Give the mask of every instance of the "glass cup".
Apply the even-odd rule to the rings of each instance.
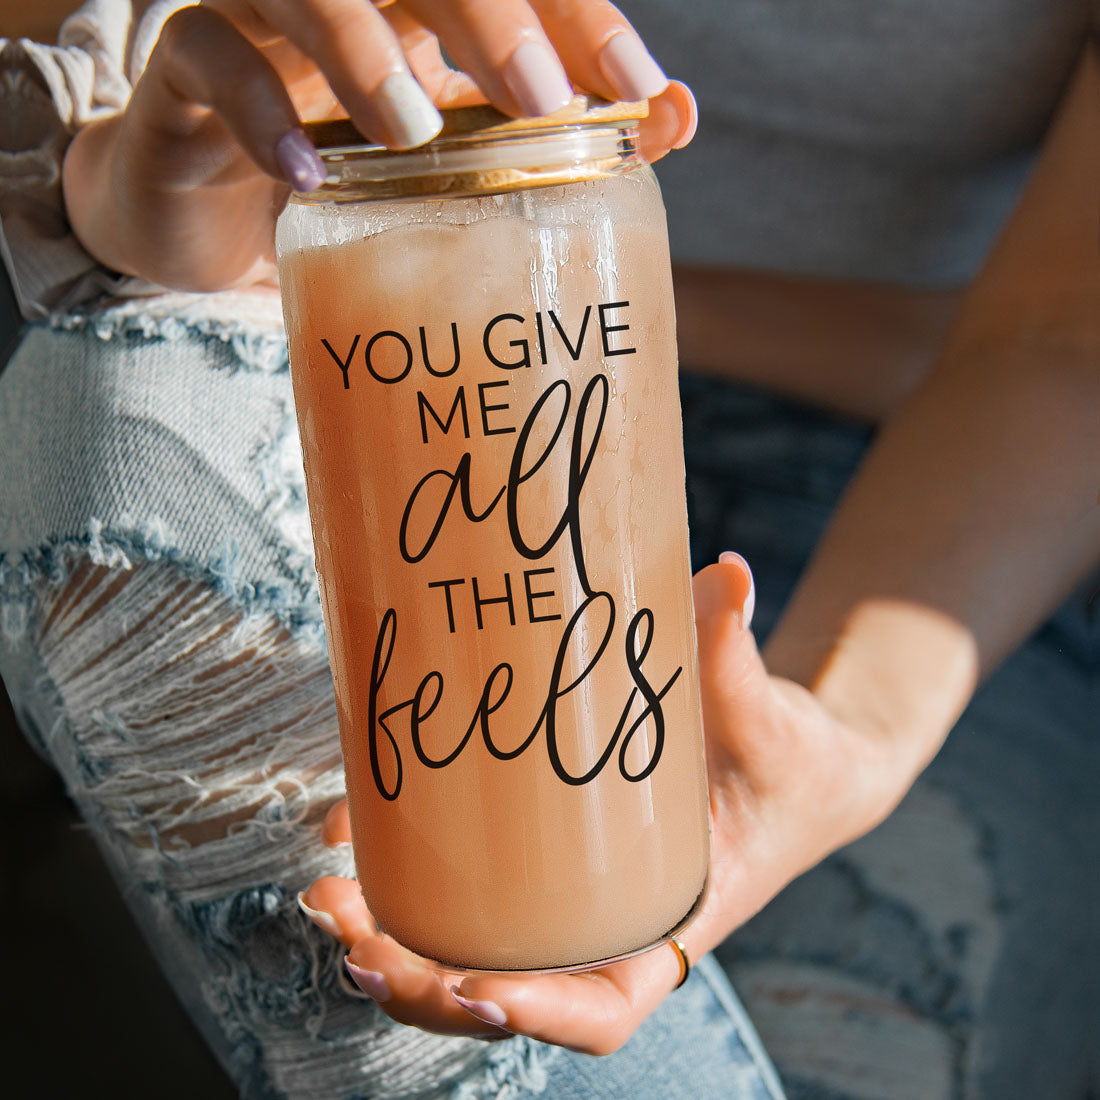
[[[708,806],[691,596],[673,301],[664,213],[655,177],[636,152],[639,104],[598,105],[582,100],[551,120],[508,120],[486,109],[449,112],[443,135],[422,149],[399,153],[363,144],[346,123],[318,124],[313,134],[330,174],[319,191],[293,196],[278,225],[279,268],[319,578],[338,708],[358,878],[378,927],[405,946],[446,968],[506,971],[579,969],[638,953],[678,932],[701,903],[708,868]]]

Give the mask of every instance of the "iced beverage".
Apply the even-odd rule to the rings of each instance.
[[[508,970],[581,966],[653,945],[684,921],[705,889],[708,819],[687,544],[683,458],[669,261],[659,194],[648,173],[527,192],[384,204],[358,222],[340,205],[313,211],[308,234],[294,222],[280,224],[280,272],[318,568],[338,708],[359,881],[378,926],[414,951],[448,966]]]

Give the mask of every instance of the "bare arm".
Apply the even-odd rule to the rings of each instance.
[[[766,651],[770,671],[805,684],[840,718],[895,740],[904,788],[935,752],[972,691],[976,679],[1009,652],[1047,615],[1100,554],[1100,111],[1100,68],[1095,47],[1087,50],[1019,208],[966,301],[938,366],[886,426],[850,490]]]

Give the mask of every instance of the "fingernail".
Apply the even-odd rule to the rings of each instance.
[[[652,98],[662,93],[669,83],[668,78],[636,35],[623,31],[613,35],[599,52],[598,63],[601,71],[621,99],[633,101]]]
[[[361,990],[377,1002],[384,1002],[390,999],[391,993],[384,975],[380,972],[363,969],[351,962],[350,957],[345,957],[345,966],[352,979]]]
[[[515,50],[503,68],[503,79],[524,115],[532,117],[550,114],[565,107],[573,99],[573,93],[559,60],[549,48],[536,41],[526,41]]]
[[[697,131],[699,117],[697,101],[690,89],[683,85],[690,111],[689,117],[683,128],[673,143],[672,148],[677,149],[683,148],[691,142]]]
[[[497,1027],[505,1028],[507,1024],[507,1016],[501,1007],[494,1002],[481,1000],[471,1000],[464,997],[459,993],[457,986],[451,986],[450,991],[452,996],[461,1007],[479,1020]]]
[[[355,984],[348,971],[346,965],[341,965],[337,971],[337,980],[342,990],[350,997],[362,1000],[374,1000]]]
[[[442,117],[424,90],[410,72],[403,70],[391,74],[382,81],[375,92],[375,105],[389,133],[390,143],[394,148],[413,148],[429,141],[439,133],[443,124]]]
[[[297,902],[300,909],[311,921],[328,934],[336,938],[340,937],[340,929],[334,917],[325,911],[312,908],[305,900],[304,893],[299,892],[297,896]]]
[[[755,608],[755,583],[751,568],[745,558],[738,553],[731,551],[725,551],[720,554],[718,559],[720,563],[727,563],[740,564],[748,575],[749,579],[749,589],[744,601],[741,614],[743,628],[747,630],[751,624]]]
[[[288,131],[278,140],[274,151],[275,159],[284,177],[297,192],[307,192],[315,190],[323,184],[327,174],[324,164],[304,131],[297,127]]]

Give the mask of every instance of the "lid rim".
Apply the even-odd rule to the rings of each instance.
[[[443,128],[430,143],[409,149],[393,149],[381,145],[360,131],[349,118],[318,120],[304,123],[303,128],[316,148],[325,151],[376,149],[392,154],[413,153],[450,138],[477,137],[519,137],[524,134],[536,135],[557,129],[642,120],[649,115],[648,101],[626,102],[611,102],[579,94],[566,107],[548,116],[511,118],[489,105],[447,109],[442,111]]]

